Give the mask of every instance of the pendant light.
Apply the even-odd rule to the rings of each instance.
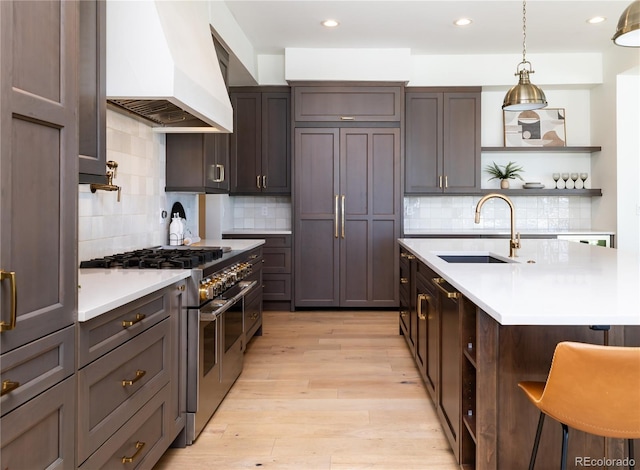
[[[519,82],[508,91],[504,99],[502,109],[512,111],[531,110],[547,107],[547,101],[544,93],[541,89],[530,82],[529,75],[533,73],[531,63],[526,60],[526,0],[523,0],[523,60],[518,65],[515,75],[519,77]]]
[[[640,47],[640,0],[635,0],[624,10],[619,19],[616,31],[612,39],[616,45],[628,47]]]

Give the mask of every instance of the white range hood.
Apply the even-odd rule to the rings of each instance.
[[[208,2],[187,0],[133,0],[129,1],[109,0],[107,6],[106,94],[108,101],[155,122],[157,132],[233,132],[233,112],[216,54],[208,19]]]

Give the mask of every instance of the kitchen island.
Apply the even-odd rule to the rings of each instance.
[[[509,259],[509,240],[491,239],[400,239],[401,289],[400,326],[436,408],[445,434],[463,468],[494,469],[527,468],[539,414],[516,385],[521,380],[546,380],[555,346],[558,342],[568,340],[611,345],[640,346],[640,262],[637,256],[611,249],[557,240],[523,240],[516,258]],[[623,442],[571,431],[569,447],[569,461],[574,462],[576,457],[608,458],[624,456]],[[556,468],[560,457],[561,426],[552,420],[546,422],[536,468]],[[475,262],[490,256],[499,262],[464,263],[444,261],[443,256],[475,256]]]

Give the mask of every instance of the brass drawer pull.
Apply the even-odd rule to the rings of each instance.
[[[400,279],[400,283],[403,284],[407,284],[409,283],[409,279],[404,277],[401,277]]]
[[[264,175],[262,177],[262,183],[263,189],[266,189],[267,187],[267,177],[268,176]]]
[[[252,254],[254,255],[250,255],[248,258],[251,260],[258,258],[258,255],[256,254]]]
[[[252,320],[256,320],[259,316],[259,314],[257,313],[253,313],[250,315],[250,319]]]
[[[123,320],[122,322],[122,326],[123,328],[127,328],[132,326],[146,318],[146,314],[137,313],[135,319],[133,320]]]
[[[136,452],[130,457],[122,457],[122,463],[124,464],[128,463],[132,463],[138,456],[140,452],[141,452],[145,445],[145,443],[143,442],[137,441],[135,447],[136,448]]]
[[[423,301],[427,301],[428,304],[433,303],[433,297],[427,294],[424,294],[420,293],[417,297],[418,309],[417,313],[419,321],[420,320],[425,320],[427,319],[426,315],[422,312],[422,305]]]
[[[443,287],[442,284],[446,282],[445,279],[441,278],[433,278],[432,280],[436,287],[440,290],[445,294],[447,298],[456,299],[457,299],[462,295],[458,292],[450,292]]]
[[[186,287],[183,283],[176,288],[180,291],[185,291],[186,289]]]
[[[340,120],[345,121],[355,121],[355,117],[351,116],[342,116],[341,115]]]
[[[260,175],[257,175],[256,180],[256,185],[258,189],[261,189],[261,179]]]
[[[3,396],[8,393],[16,389],[20,386],[20,383],[7,380],[3,380],[5,381],[2,381],[2,388],[0,394],[0,396]]]
[[[341,217],[342,221],[341,234],[342,239],[346,238],[345,237],[345,195],[341,195]]]
[[[16,277],[15,272],[9,272],[0,270],[0,282],[8,279],[10,281],[11,289],[11,319],[9,323],[5,323],[4,321],[0,321],[0,332],[2,332],[14,329],[16,327],[17,311],[17,298],[16,281]]]
[[[407,258],[405,259],[411,260],[415,259],[415,256],[411,254],[404,252],[402,252],[401,255],[402,258]]]
[[[400,316],[404,318],[406,318],[408,315],[408,311],[406,310],[401,310],[400,312]]]
[[[335,209],[334,230],[335,234],[334,237],[339,239],[339,195],[335,194]]]
[[[123,387],[130,386],[137,382],[139,380],[146,375],[146,371],[142,370],[137,370],[136,372],[136,376],[134,379],[128,380],[122,380],[122,385]]]

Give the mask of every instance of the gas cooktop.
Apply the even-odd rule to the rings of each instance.
[[[192,269],[220,258],[231,249],[227,247],[158,247],[142,249],[116,254],[80,262],[80,268],[105,268],[144,269]]]

